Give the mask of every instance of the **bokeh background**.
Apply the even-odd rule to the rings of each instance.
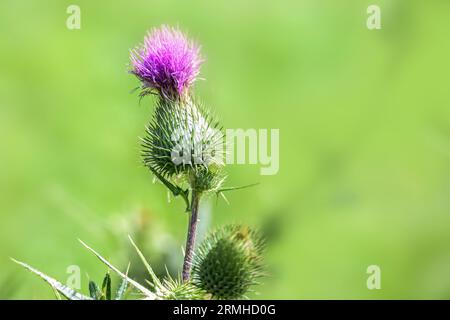
[[[139,84],[127,71],[129,49],[141,42],[147,29],[162,24],[178,25],[201,43],[207,60],[202,69],[203,80],[196,83],[196,94],[215,111],[226,128],[280,128],[280,171],[274,176],[259,176],[259,165],[229,165],[228,186],[260,182],[257,187],[228,194],[229,204],[211,199],[202,204],[202,230],[234,221],[261,227],[271,236],[266,259],[270,275],[251,298],[302,299],[450,298],[450,36],[450,1],[377,0],[228,1],[74,1],[1,1],[0,10],[0,299],[45,299],[54,297],[49,286],[11,262],[8,257],[18,258],[65,282],[69,265],[80,266],[84,293],[89,279],[100,280],[107,269],[77,242],[80,237],[124,270],[129,260],[134,277],[139,277],[140,268],[125,236],[133,235],[161,274],[166,264],[175,275],[180,265],[187,220],[182,201],[174,198],[169,204],[164,186],[152,183],[151,175],[140,162],[139,139],[152,112],[152,97],[139,100],[133,89]],[[366,28],[367,5],[379,4],[382,11],[382,30],[371,31]],[[81,7],[81,30],[66,29],[67,7],[73,3]],[[367,290],[367,267],[374,264],[381,268],[381,290]]]

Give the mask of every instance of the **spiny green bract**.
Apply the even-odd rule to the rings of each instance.
[[[193,283],[207,292],[212,295],[212,299],[238,299],[243,298],[253,284],[257,284],[257,280],[262,274],[262,258],[261,254],[264,246],[261,236],[256,232],[246,227],[231,225],[218,230],[210,234],[203,242],[198,249],[194,258],[193,267]]]
[[[200,193],[209,191],[212,192],[217,192],[222,186],[226,178],[226,174],[219,168],[207,168],[203,166],[191,169],[188,174],[189,184],[192,189]]]
[[[162,299],[167,300],[202,300],[206,298],[206,293],[201,289],[196,286],[190,282],[182,282],[181,280],[177,280],[170,278],[163,280],[163,285],[165,289]]]
[[[145,165],[165,178],[192,184],[192,177],[197,178],[194,182],[202,188],[214,189],[218,184],[211,184],[207,186],[202,182],[206,171],[209,180],[219,174],[223,165],[224,141],[219,123],[214,121],[205,108],[201,107],[191,100],[185,101],[168,101],[161,99],[157,104],[152,120],[146,130],[146,135],[142,140],[142,157]],[[202,179],[199,184],[198,179]]]

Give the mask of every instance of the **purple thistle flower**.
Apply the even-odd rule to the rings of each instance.
[[[142,82],[142,86],[143,90],[141,95],[158,92],[164,99],[177,100],[187,94],[188,88],[192,85],[199,73],[200,67],[203,61],[200,55],[200,47],[195,43],[187,38],[179,29],[170,27],[164,25],[159,28],[152,29],[147,35],[144,40],[144,44],[131,51],[130,57],[132,64],[132,68],[131,72],[137,76]]]

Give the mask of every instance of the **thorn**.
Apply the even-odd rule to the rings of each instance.
[[[12,261],[18,264],[21,264],[21,262],[11,257],[9,257]]]
[[[170,273],[169,272],[166,264],[164,265],[167,276],[170,277]]]
[[[223,192],[219,192],[219,193],[227,204],[229,205],[230,204],[228,200],[224,194]]]
[[[128,276],[128,274],[131,264],[131,263],[129,260],[127,267],[125,275]]]

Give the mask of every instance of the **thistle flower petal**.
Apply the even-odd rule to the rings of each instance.
[[[190,87],[195,81],[199,73],[203,59],[200,55],[200,48],[196,43],[189,39],[177,28],[169,27],[164,25],[159,28],[152,29],[146,36],[142,45],[132,50],[130,56],[132,67],[131,72],[137,76],[142,82],[142,95],[155,92],[165,99],[176,100],[186,95]]]

